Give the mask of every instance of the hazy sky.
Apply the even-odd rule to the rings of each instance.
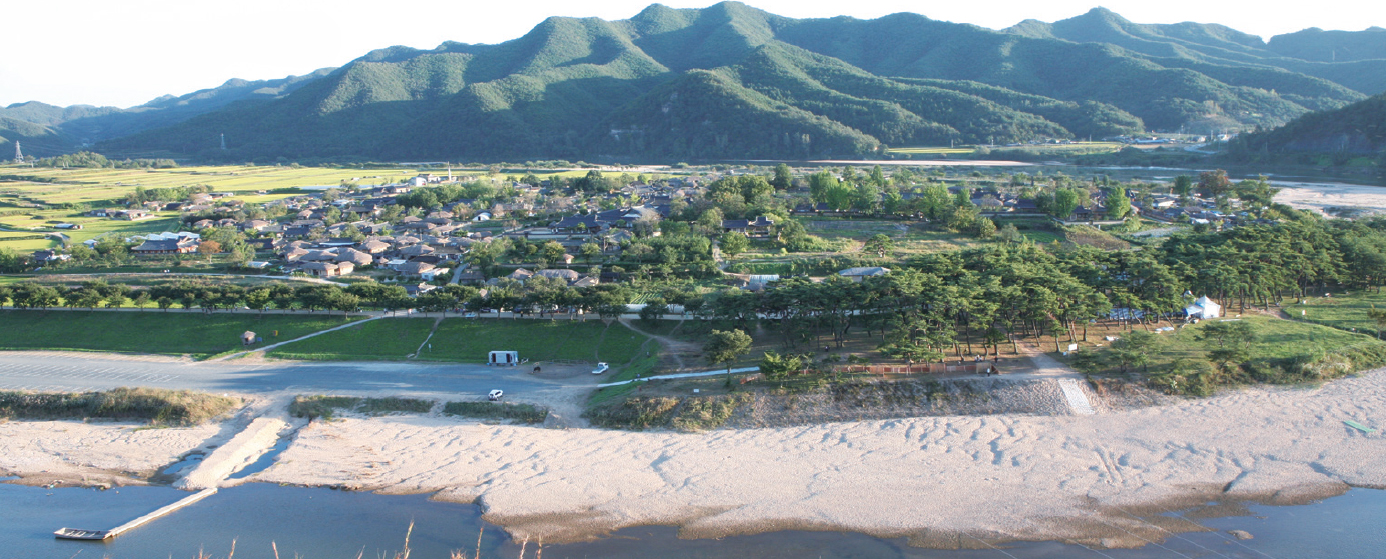
[[[206,0],[4,0],[0,5],[0,106],[34,100],[60,105],[82,104],[134,106],[164,94],[178,95],[216,86],[230,78],[265,79],[304,74],[320,67],[339,66],[371,50],[396,44],[428,49],[448,40],[470,43],[496,43],[520,36],[549,15],[589,16],[623,20],[636,14],[652,0],[603,0],[595,3],[566,0],[419,0],[363,1],[246,0],[213,2]],[[1100,4],[1140,24],[1191,21],[1222,24],[1265,37],[1310,27],[1353,30],[1386,25],[1386,2],[1379,0],[1262,1],[1194,0],[1105,0]],[[1000,29],[1029,18],[1052,21],[1082,14],[1099,3],[1095,0],[950,0],[946,1],[860,0],[833,2],[810,0],[747,0],[750,5],[789,17],[828,17],[840,15],[871,18],[897,12],[916,12],[934,19],[969,23]],[[706,7],[714,0],[664,0],[672,7]]]

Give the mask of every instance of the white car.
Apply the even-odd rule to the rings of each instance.
[[[604,362],[599,362],[596,366],[592,372],[592,374],[597,375],[601,374],[605,372],[609,369],[609,365]]]
[[[491,390],[488,394],[488,400],[493,401],[500,401],[504,394],[502,390],[497,389]]]

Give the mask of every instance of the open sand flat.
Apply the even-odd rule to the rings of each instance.
[[[26,483],[46,483],[50,481],[66,481],[91,484],[100,483],[140,483],[184,454],[222,436],[224,424],[208,424],[187,428],[144,428],[139,424],[109,422],[45,421],[0,421],[0,474],[23,476]]]
[[[1340,183],[1314,183],[1272,180],[1272,185],[1280,190],[1274,198],[1275,202],[1283,203],[1298,209],[1307,209],[1321,212],[1329,208],[1361,208],[1382,210],[1386,208],[1386,187],[1357,185]]]
[[[395,417],[316,422],[303,429],[277,465],[257,477],[264,481],[349,487],[392,492],[441,492],[438,498],[481,502],[489,518],[518,536],[557,541],[581,538],[630,525],[675,524],[691,537],[809,527],[845,529],[886,536],[911,535],[918,544],[975,547],[985,539],[1064,539],[1105,546],[1140,545],[1195,526],[1179,519],[1140,520],[1133,516],[1200,504],[1212,498],[1237,497],[1288,504],[1339,494],[1349,485],[1386,487],[1386,442],[1380,433],[1364,434],[1343,425],[1349,418],[1372,426],[1386,424],[1386,371],[1312,388],[1256,388],[1159,407],[1082,416],[1009,415],[932,417],[769,429],[723,430],[700,434],[492,426],[428,417]]]

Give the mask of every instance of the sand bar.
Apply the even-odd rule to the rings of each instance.
[[[1138,546],[1196,526],[1184,521],[1142,520],[1138,517],[1230,496],[1289,505],[1341,493],[1349,486],[1386,487],[1386,442],[1381,431],[1367,435],[1342,423],[1349,419],[1377,429],[1386,426],[1386,369],[1316,387],[1253,388],[1156,407],[1121,411],[1096,403],[1097,415],[1031,415],[947,416],[685,434],[489,425],[431,416],[353,417],[304,427],[276,464],[251,480],[401,493],[436,492],[441,499],[481,503],[488,517],[519,537],[542,538],[550,542],[585,539],[630,525],[678,525],[686,536],[706,537],[794,528],[848,529],[883,536],[909,536],[918,544],[942,547],[976,547],[984,540],[1059,539],[1097,546]],[[130,426],[68,422],[12,422],[0,424],[0,472],[25,476],[66,472],[78,478],[90,470],[148,473],[218,435],[218,428],[132,430]]]

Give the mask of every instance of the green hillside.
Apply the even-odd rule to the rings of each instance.
[[[1282,127],[1265,132],[1243,135],[1234,145],[1234,152],[1245,157],[1283,153],[1322,153],[1352,155],[1386,155],[1386,93],[1336,110],[1311,114],[1295,120]]]
[[[18,140],[25,156],[46,157],[72,151],[77,145],[77,141],[68,135],[52,127],[7,117],[0,116],[0,162],[12,160],[14,151],[13,143]]]
[[[1156,130],[1272,128],[1314,111],[1334,110],[1386,89],[1386,60],[1369,58],[1378,32],[1331,39],[1357,50],[1359,57],[1339,62],[1290,48],[1296,37],[1271,42],[1217,24],[1137,25],[1104,8],[1055,23],[1028,21],[1003,31],[932,20],[916,14],[896,14],[872,20],[785,18],[733,1],[701,9],[674,9],[655,3],[627,21],[551,17],[520,38],[495,45],[444,44],[433,50],[393,47],[374,51],[335,70],[260,84],[233,82],[179,101],[161,100],[146,107],[93,116],[55,115],[55,108],[24,108],[24,118],[79,139],[93,137],[96,123],[112,123],[98,149],[114,153],[164,151],[217,160],[360,158],[385,159],[496,159],[632,157],[847,157],[877,153],[882,147],[1100,137]]]

